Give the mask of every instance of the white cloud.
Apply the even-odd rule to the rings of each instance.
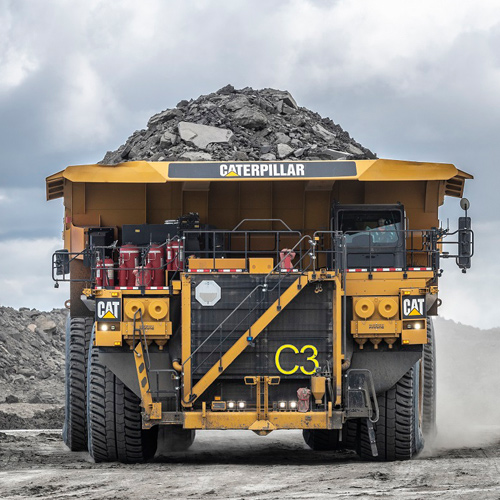
[[[4,3],[0,10],[0,20],[2,24],[2,30],[0,30],[0,93],[9,91],[23,83],[28,76],[38,68],[38,62],[29,51],[21,39],[16,42],[12,32],[14,21],[12,14]]]
[[[144,127],[147,116],[184,98],[215,90],[215,86],[230,82],[240,85],[287,87],[305,98],[318,96],[327,111],[333,96],[362,100],[378,87],[392,97],[416,99],[420,96],[436,94],[438,112],[451,100],[459,100],[464,107],[491,106],[492,97],[497,102],[499,78],[495,32],[499,29],[500,15],[496,1],[475,2],[443,0],[439,2],[428,0],[410,3],[397,0],[317,2],[299,0],[277,1],[270,4],[262,0],[242,2],[222,1],[215,3],[154,0],[111,2],[101,0],[69,2],[58,0],[36,3],[19,0],[0,11],[0,20],[7,28],[0,49],[0,57],[16,62],[11,70],[3,73],[20,84],[35,67],[49,80],[42,83],[50,88],[41,89],[40,102],[44,109],[47,139],[54,150],[67,151],[88,142],[102,147],[114,141],[113,134],[127,124]],[[384,96],[370,95],[368,105],[372,116],[384,109],[394,116],[398,109],[388,109]],[[441,125],[438,121],[430,128],[421,123],[410,126],[410,133],[424,140],[437,132]],[[334,100],[335,109],[343,107]]]
[[[3,52],[0,62],[0,91],[4,92],[18,86],[32,73],[38,68],[38,64],[36,60],[32,58],[27,54],[20,51],[9,48]]]
[[[297,50],[297,58],[302,58],[306,71],[310,66],[323,76],[336,74],[337,78],[324,80],[324,84],[338,87],[363,84],[377,79],[403,92],[419,92],[440,82],[438,71],[432,72],[462,36],[480,32],[487,35],[489,30],[499,23],[500,17],[497,2],[483,2],[480,9],[476,2],[465,1],[458,4],[451,0],[437,2],[430,0],[409,3],[396,0],[384,0],[368,3],[362,0],[316,5],[298,0],[294,0],[286,11],[283,24],[289,27],[286,32]],[[417,79],[419,86],[415,85]]]
[[[75,56],[74,60],[69,62],[63,73],[66,83],[63,90],[58,96],[57,100],[50,105],[50,111],[52,115],[50,119],[50,136],[53,150],[67,150],[77,143],[90,143],[102,144],[109,141],[112,130],[112,122],[120,116],[120,108],[113,94],[87,58],[80,54]]]
[[[45,201],[46,194],[44,187],[30,188],[0,188],[0,210],[3,215],[0,225],[0,240],[19,238],[27,238],[52,237],[62,234],[62,221],[63,213],[60,201],[53,201],[49,203]]]
[[[64,307],[64,301],[69,298],[69,284],[61,284],[60,289],[54,289],[54,284],[51,278],[51,257],[53,252],[62,246],[61,241],[56,238],[40,238],[38,239],[16,239],[0,241],[0,305],[15,307],[33,307],[43,310],[50,310],[55,307]]]

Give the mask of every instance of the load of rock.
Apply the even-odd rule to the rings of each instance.
[[[125,143],[115,151],[108,151],[100,164],[114,164],[134,160],[167,161],[177,160],[188,161],[245,161],[367,159],[376,158],[375,154],[357,142],[339,125],[304,107],[299,107],[290,92],[272,89],[255,90],[249,87],[239,90],[229,84],[216,92],[193,99],[180,101],[174,109],[168,109],[151,117],[145,129],[134,132]]]
[[[64,391],[65,363],[64,359],[65,345],[65,324],[68,312],[66,309],[55,309],[50,312],[44,312],[34,309],[22,308],[18,310],[8,307],[0,307],[0,396],[0,403],[14,403],[55,404],[64,402]]]

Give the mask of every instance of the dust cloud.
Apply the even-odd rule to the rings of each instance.
[[[438,433],[433,449],[487,446],[500,441],[500,371],[499,367],[500,349],[500,328],[489,330],[482,330],[448,320],[437,318],[434,322],[436,336],[437,358],[437,419]]]

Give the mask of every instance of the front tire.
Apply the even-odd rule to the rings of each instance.
[[[427,344],[424,345],[423,360],[423,427],[423,434],[427,442],[431,443],[435,438],[437,433],[436,416],[436,364],[435,337],[432,319],[428,317],[427,322]]]
[[[65,417],[63,431],[63,442],[73,451],[87,451],[87,364],[89,345],[93,324],[93,318],[85,317],[68,317],[66,325],[65,396]]]
[[[154,457],[157,448],[158,426],[148,430],[142,430],[142,420],[140,399],[129,389],[105,366],[99,362],[98,350],[92,347],[90,361],[88,383],[88,399],[89,453],[96,462],[111,462],[116,461],[124,463],[142,463]]]
[[[422,401],[420,389],[420,362],[418,362],[390,389],[378,397],[380,416],[378,422],[374,423],[374,427],[378,452],[378,456],[373,458],[366,424],[363,420],[360,425],[360,439],[358,453],[363,459],[370,460],[388,461],[407,460],[417,455],[423,449],[424,441],[422,431]]]

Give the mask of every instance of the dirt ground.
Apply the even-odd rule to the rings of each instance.
[[[186,452],[162,456],[145,465],[94,464],[86,453],[71,453],[62,442],[60,429],[63,419],[63,379],[26,381],[31,392],[11,381],[5,393],[0,383],[0,500],[29,498],[46,499],[158,499],[228,499],[249,500],[342,498],[377,499],[447,499],[500,500],[500,409],[498,357],[500,338],[497,331],[486,332],[439,319],[436,323],[438,334],[438,439],[433,449],[427,449],[415,461],[394,463],[363,462],[353,453],[318,453],[308,449],[298,431],[279,431],[262,438],[250,432],[208,431],[198,433],[194,445]],[[31,403],[31,395],[42,390],[53,393],[57,403]],[[10,394],[20,396],[20,402],[11,404],[1,401]]]
[[[393,463],[376,463],[362,462],[352,453],[317,453],[306,448],[299,431],[277,431],[266,437],[259,437],[250,432],[224,431],[207,431],[198,433],[195,443],[189,451],[155,458],[152,463],[141,465],[93,464],[87,453],[71,453],[63,444],[58,430],[23,431],[19,430],[0,431],[0,498],[5,500],[33,497],[40,499],[65,499],[82,498],[91,499],[164,498],[187,499],[210,498],[266,500],[277,499],[355,498],[364,499],[500,499],[500,440],[497,427],[494,431],[495,439],[484,435],[488,445],[477,447],[461,447],[445,449],[439,446],[413,461]]]

